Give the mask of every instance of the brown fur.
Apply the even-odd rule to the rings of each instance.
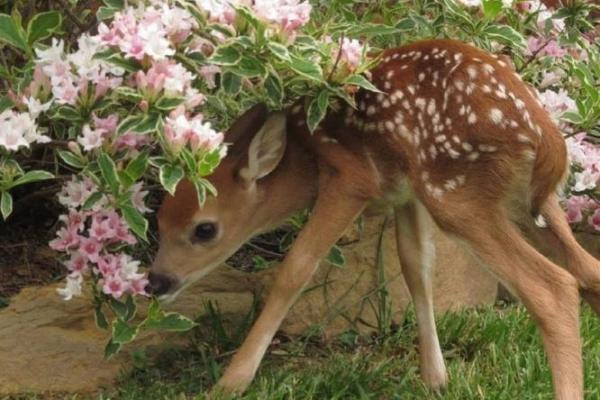
[[[274,170],[263,171],[261,180],[239,173],[249,168],[251,144],[260,139],[260,108],[249,111],[236,126],[235,148],[210,179],[220,192],[189,216],[195,200],[184,183],[174,198],[164,202],[160,213],[161,247],[153,270],[169,274],[184,285],[213,268],[251,236],[279,224],[295,210],[312,206],[312,214],[281,266],[263,310],[217,387],[229,391],[241,391],[250,383],[271,340],[291,305],[311,278],[319,262],[358,215],[370,204],[379,203],[396,210],[398,249],[406,280],[416,305],[423,379],[434,389],[445,384],[446,376],[433,319],[430,270],[432,254],[428,220],[432,220],[448,233],[466,243],[485,266],[521,298],[539,327],[551,367],[557,400],[583,400],[583,378],[580,339],[578,329],[578,289],[598,312],[600,308],[600,264],[576,243],[553,194],[567,170],[566,146],[558,130],[529,88],[504,61],[466,44],[447,40],[431,40],[383,52],[381,64],[372,71],[374,84],[384,93],[379,95],[362,91],[357,94],[358,111],[339,104],[313,135],[307,131],[303,109],[297,105],[288,110],[287,128],[280,140],[262,145],[261,151],[283,159]],[[562,269],[529,244],[522,232],[529,230],[535,236],[551,235],[568,270]],[[195,225],[207,220],[218,221],[222,232],[216,240],[202,245],[190,245],[189,235]],[[533,221],[539,212],[547,219],[549,228],[542,230]],[[285,153],[281,154],[281,144],[287,142]]]

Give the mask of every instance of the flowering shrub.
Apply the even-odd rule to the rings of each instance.
[[[145,320],[136,319],[136,295],[146,296],[147,279],[133,255],[136,246],[148,241],[147,202],[148,186],[157,183],[170,194],[184,177],[194,184],[199,202],[217,193],[207,179],[227,153],[226,127],[244,109],[260,100],[278,110],[300,98],[306,98],[307,124],[312,131],[326,115],[329,106],[341,101],[354,105],[353,95],[358,88],[375,91],[368,79],[368,70],[377,63],[376,50],[430,37],[451,37],[471,42],[489,51],[510,55],[522,76],[540,91],[540,100],[564,131],[574,166],[564,196],[570,222],[580,229],[600,232],[600,150],[598,146],[600,113],[600,66],[597,37],[588,19],[592,6],[578,3],[553,11],[536,1],[465,0],[423,1],[416,4],[373,4],[337,0],[325,4],[296,0],[138,0],[105,0],[95,13],[98,23],[87,28],[72,10],[64,14],[71,18],[63,22],[62,13],[52,10],[29,15],[27,25],[15,7],[10,14],[0,14],[0,43],[4,43],[0,67],[3,84],[0,93],[0,210],[5,219],[12,213],[11,188],[65,174],[59,200],[66,210],[56,237],[49,245],[63,255],[67,271],[66,286],[58,291],[66,300],[80,294],[87,281],[95,300],[97,325],[112,330],[107,356],[135,338],[140,328],[186,330],[195,324],[183,316],[161,312],[157,301],[151,300]],[[39,148],[49,148],[55,155],[52,169],[25,171],[21,165]],[[70,36],[64,26],[73,23],[81,32]],[[19,68],[9,66],[10,57],[18,62]]]

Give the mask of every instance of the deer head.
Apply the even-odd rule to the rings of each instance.
[[[168,299],[187,286],[207,274],[223,262],[251,237],[277,225],[291,213],[309,205],[312,194],[311,159],[299,146],[288,146],[285,113],[267,114],[265,105],[256,105],[236,121],[226,135],[226,140],[232,143],[227,156],[209,179],[218,191],[218,196],[209,196],[203,205],[199,206],[193,185],[188,181],[181,181],[174,196],[166,195],[158,214],[160,241],[159,250],[149,276],[151,292]]]

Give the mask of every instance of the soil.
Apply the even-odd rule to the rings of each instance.
[[[14,193],[15,201],[15,210],[8,220],[0,223],[0,306],[7,301],[7,298],[17,293],[25,286],[40,285],[60,279],[64,276],[64,271],[57,258],[57,254],[48,247],[48,243],[54,236],[58,220],[60,209],[58,205],[48,193],[53,193],[55,188],[47,187],[40,190],[32,184],[27,192],[22,191]],[[44,195],[36,195],[40,192]]]
[[[60,224],[58,218],[64,211],[56,199],[56,193],[59,188],[57,184],[45,185],[28,185],[27,190],[21,189],[13,192],[14,202],[14,211],[7,221],[0,220],[0,308],[7,305],[10,297],[18,293],[23,287],[30,286],[43,285],[63,279],[67,272],[59,260],[59,254],[48,247],[48,242],[55,237],[55,233]],[[275,261],[280,261],[283,257],[283,244],[290,235],[290,229],[284,228],[258,237],[245,245],[228,260],[228,265],[246,272],[250,272],[267,268]],[[150,263],[157,246],[157,229],[155,213],[148,215],[150,224],[150,246],[140,250],[140,254],[135,255],[145,263]],[[148,204],[155,210],[160,203],[161,193],[152,192],[149,198]]]

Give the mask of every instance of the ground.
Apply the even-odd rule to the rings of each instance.
[[[552,399],[550,373],[536,329],[523,308],[514,304],[499,303],[482,309],[452,312],[438,318],[441,343],[450,374],[450,386],[441,394],[430,393],[419,378],[415,315],[409,311],[402,325],[369,337],[361,337],[349,332],[332,341],[324,341],[318,333],[294,340],[279,335],[269,350],[256,379],[242,399],[434,399],[455,400],[478,399],[508,400],[521,399]],[[41,396],[25,395],[10,398],[18,400],[75,399],[119,400],[150,399],[203,399],[205,391],[215,383],[248,329],[249,320],[225,333],[217,312],[201,320],[200,328],[194,332],[192,344],[186,348],[172,349],[153,359],[142,352],[135,354],[135,369],[122,377],[114,387],[91,394]],[[0,223],[0,308],[25,285],[42,284],[63,278],[64,270],[46,244],[52,238],[57,222],[57,207],[50,201],[43,202],[34,196],[27,205],[15,210],[16,217],[9,223]],[[583,309],[581,329],[584,339],[586,399],[600,399],[600,321],[585,305]],[[289,232],[282,231],[259,238],[230,259],[232,263],[245,270],[265,268],[270,261],[281,258],[281,243]]]
[[[413,312],[409,312],[403,324],[387,335],[361,338],[349,333],[332,342],[324,343],[316,336],[290,341],[282,338],[272,345],[256,379],[245,395],[237,398],[263,400],[316,399],[429,399],[458,400],[481,399],[505,400],[524,399],[552,399],[552,389],[549,371],[537,332],[524,309],[520,306],[501,304],[476,310],[469,310],[449,313],[439,318],[440,337],[445,358],[449,366],[450,385],[443,394],[430,393],[423,385],[418,376],[415,320]],[[214,334],[207,334],[208,325],[197,333],[195,342],[188,348],[172,350],[151,361],[142,353],[137,354],[135,371],[121,377],[118,384],[109,390],[91,395],[59,396],[50,398],[114,400],[155,399],[205,399],[204,391],[214,383],[222,371],[239,339],[218,333],[218,321],[209,324]],[[586,399],[600,399],[600,322],[586,306],[583,310],[581,329],[584,337],[584,353],[586,369]],[[21,400],[42,400],[50,397],[25,395],[14,399]]]

